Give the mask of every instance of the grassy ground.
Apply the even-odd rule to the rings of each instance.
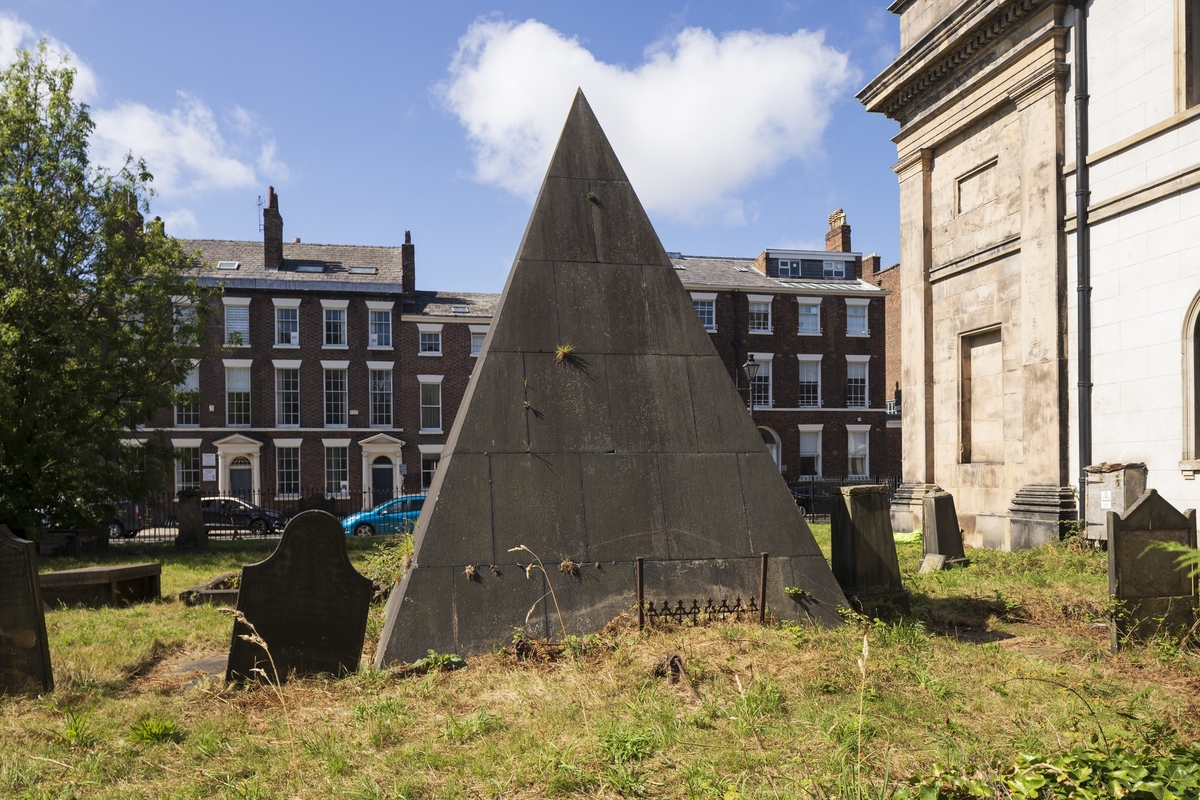
[[[901,566],[913,595],[913,619],[894,625],[853,623],[836,630],[730,625],[638,631],[625,623],[554,661],[523,661],[502,652],[471,660],[465,670],[408,677],[369,669],[342,680],[303,680],[271,688],[235,689],[207,680],[191,685],[171,668],[187,657],[218,654],[227,647],[232,621],[218,611],[169,600],[120,610],[52,610],[47,618],[58,691],[43,699],[0,698],[0,797],[458,798],[571,795],[740,798],[884,796],[883,786],[939,764],[1011,762],[1018,751],[1054,753],[1091,738],[1164,746],[1197,739],[1199,673],[1169,640],[1109,655],[1103,621],[1107,589],[1105,554],[1060,545],[1016,554],[972,551],[969,569],[918,576],[919,545],[900,546]],[[162,560],[164,599],[205,578],[267,555],[270,542],[219,543],[207,556],[177,555],[169,547],[113,548],[122,561]],[[655,666],[671,653],[681,655],[689,682],[654,676]],[[382,610],[373,609],[368,639],[379,634]],[[813,526],[823,546],[828,547],[828,526]],[[356,548],[351,557],[362,566],[370,551]]]

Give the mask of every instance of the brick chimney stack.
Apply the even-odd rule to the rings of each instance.
[[[405,240],[401,249],[402,269],[402,292],[407,297],[412,297],[415,293],[415,248],[411,240],[411,231],[405,231]]]
[[[862,263],[862,279],[869,282],[874,281],[876,274],[880,271],[881,259],[879,255],[873,253],[863,258]]]
[[[273,188],[269,186],[268,201],[267,205],[263,210],[264,251],[264,267],[268,270],[277,270],[281,267],[283,260],[283,221],[279,210],[278,197]]]
[[[829,215],[829,229],[826,235],[826,251],[831,252],[851,252],[851,228],[846,222],[846,215],[841,208]]]

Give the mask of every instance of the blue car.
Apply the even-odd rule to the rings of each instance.
[[[367,536],[378,534],[387,534],[410,533],[415,529],[425,498],[423,495],[407,495],[388,501],[371,510],[361,512],[347,516],[342,522],[346,535]]]

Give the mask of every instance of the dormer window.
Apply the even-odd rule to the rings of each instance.
[[[841,261],[823,261],[823,277],[829,279],[841,279],[845,278],[845,262]]]
[[[780,259],[778,263],[778,277],[801,277],[801,261],[797,259]]]

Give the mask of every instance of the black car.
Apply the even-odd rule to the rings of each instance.
[[[257,534],[262,534],[282,530],[288,519],[278,512],[261,508],[236,497],[224,496],[212,496],[201,498],[201,507],[204,524],[207,530],[221,530],[248,531]]]
[[[108,526],[109,538],[132,538],[143,528],[147,510],[143,504],[128,500],[117,502],[114,515]]]

